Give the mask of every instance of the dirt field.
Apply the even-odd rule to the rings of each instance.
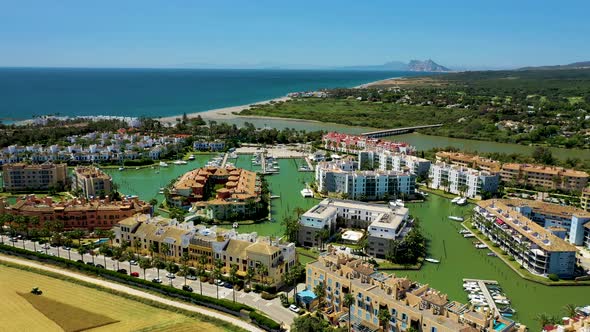
[[[81,308],[90,312],[103,315],[118,322],[88,330],[89,331],[191,331],[199,330],[208,331],[224,331],[210,323],[203,322],[196,319],[172,312],[156,308],[101,291],[38,274],[0,265],[0,320],[0,331],[64,331],[60,326],[36,309],[23,297],[16,292],[28,293],[32,287],[38,287],[44,292],[41,296],[68,305]]]

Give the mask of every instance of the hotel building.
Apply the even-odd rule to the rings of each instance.
[[[40,223],[35,227],[42,228],[45,222],[57,220],[62,222],[65,231],[77,229],[92,231],[95,229],[110,229],[121,220],[139,213],[152,213],[152,207],[148,204],[137,199],[124,199],[121,201],[109,201],[109,198],[102,200],[98,199],[88,200],[84,198],[78,198],[66,201],[54,202],[51,197],[37,198],[33,195],[30,195],[21,200],[20,197],[14,205],[8,205],[5,200],[0,200],[0,214],[5,213],[13,215],[18,215],[34,217],[38,217]]]
[[[337,229],[337,220],[342,220],[344,225],[351,228],[362,228],[367,230],[367,236],[368,244],[367,253],[371,256],[379,258],[385,258],[389,251],[391,240],[400,239],[409,217],[409,210],[405,207],[394,204],[385,205],[360,202],[347,200],[326,199],[302,214],[299,220],[300,226],[298,236],[298,242],[302,245],[308,247],[319,246],[321,239],[318,234],[323,230],[328,230],[329,234],[333,234]]]
[[[487,193],[492,194],[497,192],[499,183],[499,176],[486,171],[479,171],[461,166],[443,163],[436,163],[430,166],[429,180],[430,179],[429,187],[435,189],[440,189],[448,191],[454,194],[463,195],[470,198],[478,198]]]
[[[112,191],[112,177],[95,167],[84,166],[80,166],[75,168],[72,178],[72,190],[81,190],[82,195],[88,199],[102,195],[110,195]]]
[[[168,203],[178,207],[189,208],[193,206],[197,212],[200,212],[208,218],[213,219],[226,219],[235,214],[241,217],[252,215],[258,212],[258,203],[261,199],[261,178],[254,172],[232,167],[204,167],[187,172],[173,185],[167,198]]]
[[[62,190],[66,185],[68,180],[66,164],[57,164],[49,163],[30,165],[22,163],[15,163],[2,165],[4,190],[10,192],[37,190],[47,190],[53,188],[57,190]]]
[[[580,198],[580,205],[583,210],[590,212],[590,188],[586,188],[586,189],[582,191]]]
[[[238,268],[238,276],[244,277],[249,267],[256,269],[262,265],[266,266],[268,271],[263,282],[267,284],[277,286],[281,285],[283,275],[297,263],[295,243],[283,243],[264,237],[260,237],[255,233],[239,234],[233,230],[222,230],[214,226],[210,228],[190,223],[180,223],[173,219],[161,217],[151,217],[147,215],[136,215],[120,221],[114,229],[116,243],[128,242],[133,245],[138,242],[141,250],[147,253],[155,246],[155,253],[161,253],[163,244],[167,242],[169,250],[165,256],[178,261],[186,253],[189,258],[189,265],[194,266],[199,263],[199,257],[206,257],[206,268],[212,271],[215,260],[220,260],[224,263],[223,272],[228,273],[234,263]]]
[[[349,153],[356,153],[361,150],[372,149],[380,149],[392,152],[398,152],[406,154],[414,154],[415,148],[404,142],[397,142],[381,140],[360,135],[352,135],[335,132],[329,132],[323,136],[322,140],[325,148],[327,150]]]
[[[514,206],[503,200],[488,200],[478,202],[478,205],[474,208],[475,212],[473,221],[475,226],[494,243],[511,256],[525,268],[532,273],[543,276],[555,274],[563,278],[570,278],[574,276],[576,260],[576,248],[572,245],[554,234],[551,229],[546,229],[524,215]]]
[[[359,171],[358,162],[347,159],[333,162],[321,162],[316,165],[315,176],[319,191],[324,191],[345,194],[351,199],[360,199],[362,198],[371,200],[375,199],[394,198],[404,195],[409,195],[415,193],[415,187],[416,177],[413,173],[395,171],[391,170],[387,171]]]
[[[411,280],[377,272],[371,263],[330,252],[319,256],[317,261],[306,264],[306,291],[302,292],[317,298],[312,292],[316,286],[321,284],[325,290],[325,316],[334,323],[339,323],[344,326],[350,321],[354,331],[403,331],[413,328],[418,331],[439,332],[449,332],[494,331],[503,332],[516,330],[514,322],[501,316],[494,319],[493,314],[471,310],[469,305],[449,300],[447,295],[442,293],[426,284],[420,284]],[[379,322],[379,312],[383,310],[389,311],[390,317],[389,321]],[[354,299],[350,309],[344,304],[344,297],[350,293]]]

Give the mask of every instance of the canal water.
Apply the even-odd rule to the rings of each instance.
[[[453,138],[437,136],[425,135],[417,133],[411,133],[384,138],[388,140],[408,142],[419,150],[428,150],[434,148],[441,148],[452,146],[467,151],[490,152],[513,153],[519,153],[525,155],[531,155],[536,147],[514,144]],[[378,129],[373,128],[348,126],[340,124],[310,121],[301,120],[247,117],[237,117],[237,118],[218,120],[224,122],[235,124],[241,126],[246,122],[253,123],[256,127],[265,128],[265,127],[281,129],[286,128],[293,128],[299,130],[316,131],[314,130],[337,131],[350,134],[358,134]],[[564,160],[569,157],[573,157],[585,160],[590,159],[590,149],[573,149],[557,148],[551,147],[550,149],[555,157]]]
[[[561,317],[563,306],[567,304],[583,305],[590,303],[590,287],[550,287],[523,280],[497,257],[490,257],[485,254],[489,251],[475,249],[472,243],[474,239],[465,239],[459,233],[460,223],[448,219],[448,215],[461,216],[469,216],[472,206],[459,207],[451,204],[450,200],[431,194],[426,202],[407,204],[411,214],[419,219],[424,233],[429,241],[428,255],[441,261],[440,265],[427,263],[418,271],[398,271],[396,275],[403,276],[425,283],[448,294],[450,299],[467,302],[466,294],[462,288],[462,278],[492,279],[498,281],[512,302],[512,306],[519,311],[514,318],[532,328],[531,331],[537,331],[540,327],[534,317],[539,313],[544,312]],[[283,236],[284,227],[281,222],[284,217],[292,213],[297,206],[307,210],[319,201],[300,196],[300,190],[305,187],[305,183],[313,180],[313,172],[299,172],[298,168],[304,161],[300,159],[280,159],[278,163],[280,168],[280,173],[267,176],[272,194],[281,197],[272,200],[271,210],[274,221],[253,225],[241,225],[238,230],[242,232],[256,232],[261,235]],[[146,200],[156,197],[160,202],[164,196],[158,194],[158,190],[183,173],[194,168],[204,166],[213,155],[198,155],[196,160],[186,165],[171,165],[167,168],[161,168],[158,175],[154,169],[128,169],[124,171],[107,170],[118,184],[123,193],[137,195]],[[252,164],[250,155],[241,155],[236,159],[229,159],[238,167],[255,170],[259,167]]]

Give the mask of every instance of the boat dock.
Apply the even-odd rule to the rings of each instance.
[[[491,310],[493,311],[494,315],[499,315],[500,313],[486,285],[491,284],[498,285],[498,282],[493,280],[489,280],[471,279],[464,278],[462,282],[476,282],[481,290]]]
[[[221,167],[225,167],[226,164],[229,156],[229,154],[227,151],[224,155],[221,165]]]
[[[311,170],[309,171],[313,171],[314,169],[314,168],[310,159],[311,158],[305,157],[305,160],[307,164],[309,169]]]
[[[370,138],[375,138],[391,136],[403,134],[412,132],[419,129],[434,128],[443,126],[443,124],[435,124],[431,125],[424,125],[409,127],[396,128],[380,130],[362,133],[361,135]]]

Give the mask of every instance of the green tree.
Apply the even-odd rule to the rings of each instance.
[[[145,281],[146,279],[146,270],[152,267],[152,260],[149,258],[147,258],[141,257],[138,263],[140,268],[143,270],[143,275]]]
[[[238,279],[237,275],[238,267],[236,264],[232,264],[230,267],[229,277],[230,281],[230,283],[234,286],[232,289],[233,298],[233,302],[235,302],[235,284],[237,283]]]
[[[387,331],[388,329],[388,323],[391,317],[391,314],[387,308],[384,308],[379,310],[378,315],[379,322],[383,329],[383,331]]]
[[[88,253],[88,249],[84,246],[81,246],[77,248],[77,251],[80,255],[82,263],[83,261],[84,263],[84,254]]]
[[[319,311],[324,307],[326,294],[324,284],[323,282],[319,282],[313,289],[313,293],[317,296],[318,300],[318,306],[317,310]]]
[[[351,319],[352,321],[351,315],[352,317],[351,307],[354,303],[355,301],[354,296],[350,293],[346,293],[343,300],[343,304],[348,308],[348,314],[349,312],[348,319],[348,331],[351,332]]]

